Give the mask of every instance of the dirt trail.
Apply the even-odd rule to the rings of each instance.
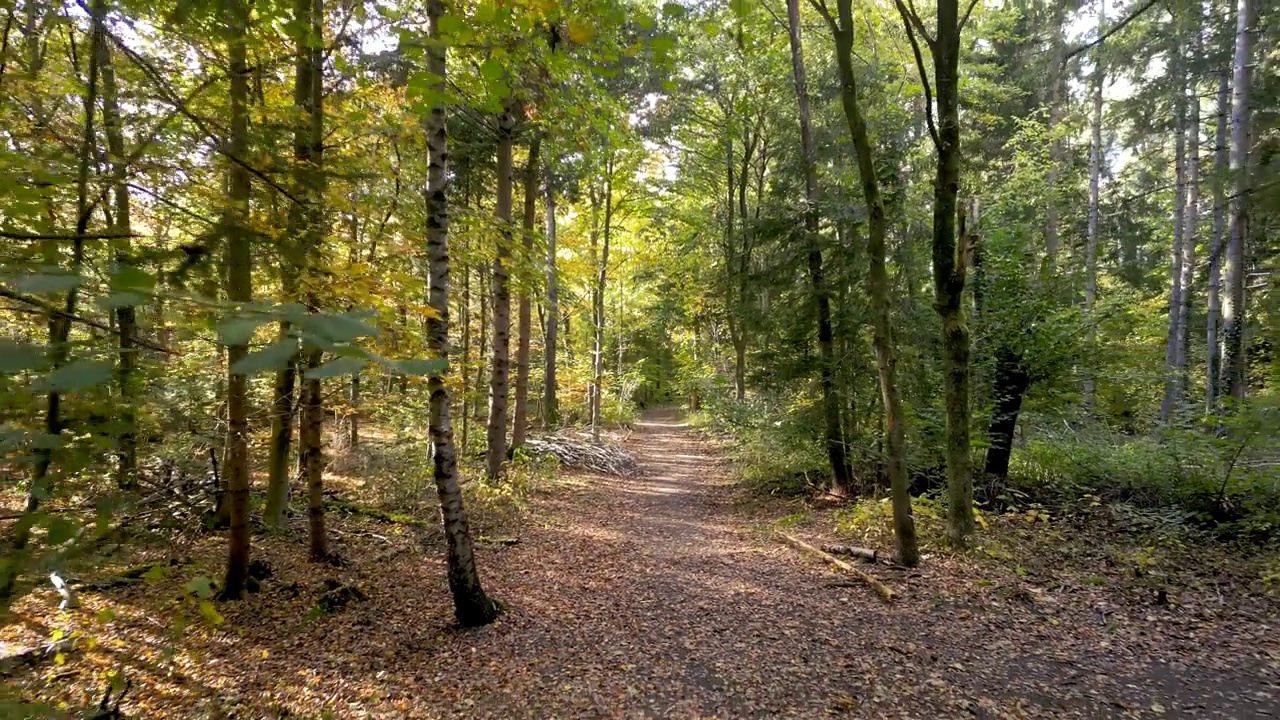
[[[839,577],[769,540],[736,511],[722,459],[672,415],[650,415],[627,442],[645,470],[641,479],[591,477],[581,492],[559,493],[541,508],[542,525],[520,546],[485,560],[488,586],[514,606],[497,627],[455,635],[432,648],[434,673],[416,678],[424,706],[460,717],[617,717],[621,718],[870,717],[1266,717],[1278,711],[1276,639],[1266,626],[1230,628],[1272,645],[1254,657],[1225,656],[1203,633],[1180,635],[1181,624],[1118,614],[1110,622],[1147,622],[1136,646],[1108,636],[1106,621],[1073,628],[1049,619],[1046,611],[1016,603],[970,603],[935,591],[930,580],[889,578],[906,596],[890,608],[861,586],[838,586]],[[1239,643],[1226,634],[1222,645]]]

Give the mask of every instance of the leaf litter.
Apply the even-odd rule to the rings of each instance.
[[[486,589],[511,607],[494,626],[464,632],[453,627],[438,533],[354,515],[330,515],[346,567],[307,564],[298,537],[268,534],[255,539],[255,555],[273,569],[259,592],[238,603],[219,603],[213,616],[188,587],[193,576],[220,577],[222,539],[210,536],[182,549],[191,563],[141,584],[81,596],[80,608],[59,613],[53,591],[39,591],[20,604],[0,640],[12,644],[45,642],[56,633],[79,642],[61,661],[18,671],[5,681],[25,699],[88,708],[117,674],[133,683],[120,708],[126,717],[219,718],[576,718],[1265,717],[1280,697],[1280,635],[1274,603],[1237,585],[1187,584],[1164,606],[1144,594],[1067,576],[1050,583],[962,555],[932,554],[917,571],[870,565],[868,569],[899,594],[892,603],[761,532],[788,508],[746,503],[715,447],[666,415],[643,423],[625,444],[640,464],[633,478],[577,473],[535,496],[511,546],[479,545],[478,560]],[[792,532],[815,544],[840,539],[821,518]],[[317,612],[317,600],[341,587],[348,602]]]

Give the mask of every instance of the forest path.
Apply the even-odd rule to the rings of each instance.
[[[888,579],[905,594],[892,606],[769,538],[742,508],[725,463],[713,447],[668,412],[648,415],[626,442],[644,471],[637,479],[576,475],[581,487],[537,500],[539,524],[521,545],[481,561],[488,588],[513,608],[494,628],[459,634],[441,650],[460,662],[452,671],[448,657],[431,660],[441,670],[434,688],[464,699],[458,717],[708,718],[862,716],[867,717],[1153,717],[1167,713],[1200,717],[1253,717],[1269,708],[1278,664],[1261,667],[1215,646],[1218,633],[1179,633],[1180,625],[1146,623],[1130,647],[1087,607],[1059,622],[1033,603],[984,601],[939,587],[948,578]],[[1114,623],[1130,621],[1122,609],[1112,609]],[[1232,628],[1219,640],[1230,644]]]

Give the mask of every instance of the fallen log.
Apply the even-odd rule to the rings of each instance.
[[[896,592],[876,578],[833,555],[778,530],[777,535],[787,544],[796,549],[823,559],[837,568],[867,584],[885,600],[890,601],[895,597]]]
[[[424,519],[401,513],[391,512],[377,508],[334,499],[325,501],[326,507],[343,513],[368,517],[388,523],[395,524],[402,524],[425,528],[438,527],[438,521]]]
[[[857,557],[871,563],[875,563],[879,561],[878,551],[874,549],[860,547],[835,544],[825,544],[821,546],[821,550],[830,554],[840,556]]]

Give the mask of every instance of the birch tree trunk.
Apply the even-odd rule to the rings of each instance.
[[[447,548],[448,580],[457,620],[464,627],[484,625],[494,621],[501,607],[484,593],[474,559],[473,545],[457,475],[448,393],[444,376],[445,370],[428,378],[428,390],[430,395],[429,428],[433,451],[433,475],[440,503]],[[428,342],[435,356],[446,361],[448,357],[448,287],[449,277],[447,184],[448,180],[447,132],[445,109],[438,101],[430,109],[424,124],[428,148],[428,173],[426,193],[427,215],[426,235],[429,265],[429,301],[437,315],[428,320]],[[435,98],[444,97],[446,90],[446,50],[440,40],[438,22],[445,10],[442,0],[429,0],[427,7],[427,68],[435,84]]]
[[[1192,73],[1188,73],[1185,96],[1187,151],[1185,167],[1185,214],[1183,222],[1183,244],[1180,268],[1181,303],[1178,308],[1178,346],[1175,360],[1176,378],[1176,397],[1175,414],[1186,403],[1189,380],[1190,330],[1191,312],[1194,295],[1192,291],[1196,272],[1196,260],[1199,207],[1200,102],[1197,84]],[[1202,48],[1198,38],[1193,44],[1192,57],[1200,57]]]
[[[498,142],[496,163],[497,187],[495,212],[500,231],[497,252],[492,265],[491,295],[493,328],[487,437],[486,474],[491,481],[499,477],[507,455],[506,432],[508,416],[510,329],[510,309],[509,266],[512,248],[513,172],[513,148],[516,120],[513,108],[507,105],[499,115],[497,132]]]
[[[547,245],[546,270],[546,283],[547,323],[544,356],[545,369],[544,378],[543,427],[554,428],[559,424],[559,416],[557,396],[557,375],[556,370],[558,330],[560,313],[556,248],[556,217],[555,192],[549,173],[547,173],[544,204],[546,241]]]
[[[805,239],[808,275],[816,309],[824,422],[824,434],[828,459],[831,469],[834,488],[842,494],[851,491],[852,479],[842,431],[840,401],[835,384],[835,354],[829,295],[819,237],[819,221],[817,205],[819,194],[811,116],[800,26],[799,0],[788,0],[788,22],[793,74],[796,90],[804,166],[806,196]],[[841,51],[837,36],[837,53]],[[831,30],[838,35],[835,25]]]
[[[1046,256],[1045,277],[1051,277],[1055,271],[1060,247],[1060,224],[1057,188],[1062,163],[1063,141],[1057,134],[1063,115],[1065,89],[1063,59],[1065,52],[1065,43],[1063,38],[1066,3],[1055,2],[1052,27],[1053,37],[1053,50],[1051,59],[1047,130],[1050,136],[1050,166],[1047,176],[1047,195],[1045,241]]]

